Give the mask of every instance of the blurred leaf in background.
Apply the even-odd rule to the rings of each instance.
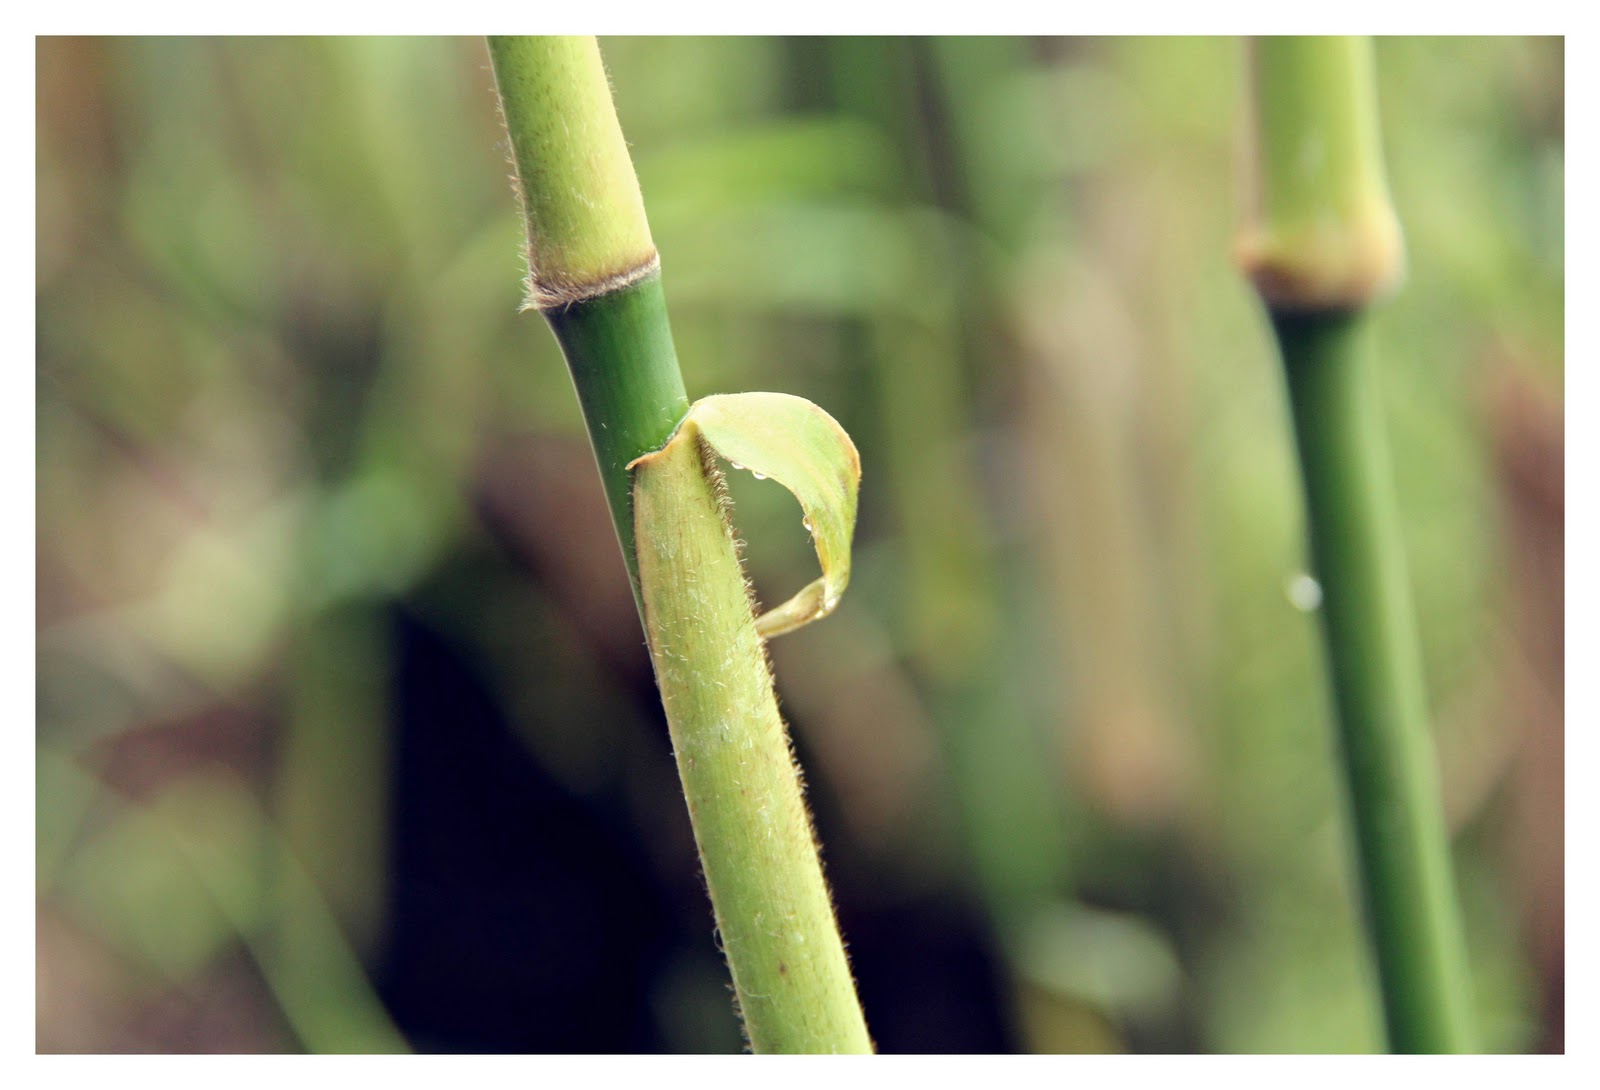
[[[541,323],[519,318],[518,228],[483,43],[470,39],[40,39],[37,48],[38,1047],[42,1051],[736,1051],[741,1047],[638,622],[568,379]],[[773,645],[773,655],[873,1036],[883,1051],[1344,1051],[1378,1044],[1372,983],[1357,929],[1323,673],[1299,580],[1304,554],[1283,397],[1262,316],[1229,255],[1241,201],[1242,49],[1234,39],[686,38],[602,39],[654,228],[690,394],[779,389],[821,404],[854,436],[865,466],[852,590],[833,618]],[[1380,39],[1384,131],[1412,276],[1379,319],[1382,382],[1487,1047],[1505,1052],[1562,1048],[1564,53],[1561,39]],[[757,592],[770,601],[814,578],[814,559],[783,489],[732,481]]]

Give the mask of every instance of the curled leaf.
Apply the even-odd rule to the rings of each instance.
[[[643,491],[686,487],[674,474],[697,461],[663,457],[677,444],[692,444],[702,439],[732,466],[781,483],[798,499],[820,563],[822,576],[782,604],[756,618],[757,633],[768,640],[832,613],[848,583],[860,476],[859,454],[849,436],[829,414],[804,398],[780,393],[742,393],[711,396],[697,401],[662,450],[642,456],[628,466],[635,472],[634,486],[636,509]],[[637,534],[658,532],[661,528],[637,525]]]

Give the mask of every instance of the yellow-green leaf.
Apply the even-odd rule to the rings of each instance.
[[[750,470],[758,479],[769,478],[785,486],[798,500],[820,564],[821,577],[756,620],[757,632],[766,639],[794,630],[833,611],[848,584],[860,475],[859,454],[846,432],[828,413],[801,397],[777,393],[744,393],[710,396],[695,403],[666,446],[703,440],[735,468]],[[635,490],[672,486],[647,469],[665,450],[636,459]]]

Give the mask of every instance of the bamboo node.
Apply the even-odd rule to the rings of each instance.
[[[530,254],[530,273],[524,278],[525,298],[520,311],[536,310],[542,312],[563,310],[575,304],[588,301],[623,290],[658,273],[660,269],[659,254],[652,249],[646,259],[631,267],[596,278],[580,279],[556,276],[542,276],[533,267]]]

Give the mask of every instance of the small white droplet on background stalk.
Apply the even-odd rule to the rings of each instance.
[[[1320,583],[1308,573],[1301,572],[1293,575],[1285,582],[1285,593],[1293,607],[1303,612],[1311,612],[1316,610],[1322,605],[1323,593]]]

